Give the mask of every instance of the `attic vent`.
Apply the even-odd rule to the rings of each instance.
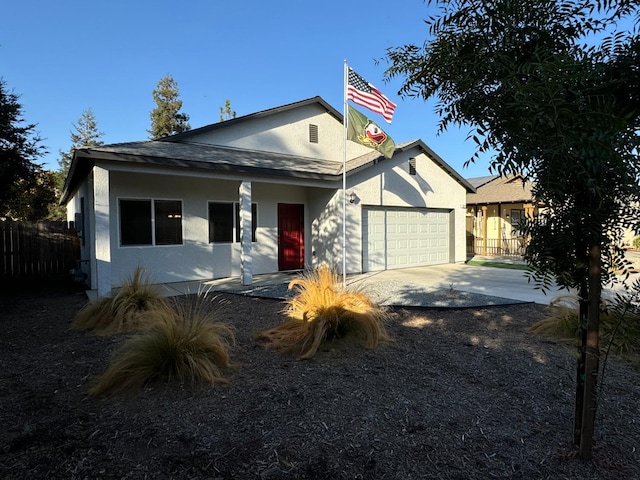
[[[416,159],[414,158],[409,158],[409,174],[413,176],[415,176],[417,172],[416,171]]]
[[[313,124],[309,124],[309,139],[310,143],[318,143],[318,126]]]

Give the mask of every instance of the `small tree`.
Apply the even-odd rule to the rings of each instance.
[[[28,205],[32,204],[25,197],[34,185],[38,185],[38,179],[42,174],[42,168],[35,162],[45,151],[44,147],[40,145],[41,139],[34,131],[36,124],[24,124],[22,109],[16,94],[8,92],[4,81],[0,78],[0,217],[16,218],[16,203]],[[31,218],[38,215],[34,213],[26,215]],[[46,190],[47,186],[45,181],[41,186]],[[47,193],[40,189],[41,194]]]
[[[224,107],[220,107],[220,122],[231,119],[236,118],[236,112],[232,110],[231,105],[230,99],[226,99]]]
[[[429,1],[441,7],[440,13],[427,21],[433,39],[421,47],[411,45],[389,50],[387,77],[405,76],[401,94],[426,98],[437,95],[441,130],[452,124],[471,124],[478,149],[474,157],[491,150],[498,151],[490,166],[500,174],[521,173],[535,182],[534,198],[548,206],[546,216],[527,220],[524,231],[532,236],[525,255],[533,270],[532,278],[544,288],[551,280],[579,292],[583,344],[578,369],[575,439],[583,459],[590,459],[597,394],[601,286],[612,279],[612,267],[620,258],[617,241],[623,227],[638,225],[640,194],[638,186],[640,163],[637,153],[640,104],[638,85],[638,39],[622,33],[594,48],[583,45],[586,35],[599,32],[624,13],[633,13],[636,1],[604,2],[606,9],[600,19],[592,18],[592,12],[603,6],[598,1],[512,0]]]
[[[188,122],[189,116],[184,113],[179,113],[182,106],[182,102],[179,98],[179,89],[177,83],[170,74],[168,74],[160,80],[157,86],[153,91],[153,98],[156,106],[150,113],[151,123],[150,138],[157,139],[162,137],[179,133],[189,130],[190,126]]]

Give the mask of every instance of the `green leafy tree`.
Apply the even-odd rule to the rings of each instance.
[[[56,172],[48,170],[38,169],[33,177],[20,179],[17,183],[20,194],[12,197],[7,203],[7,217],[17,220],[36,221],[45,220],[63,220],[67,217],[58,218],[58,215],[52,213],[52,209],[57,205]]]
[[[157,106],[150,112],[151,122],[150,138],[157,139],[166,136],[184,132],[190,129],[189,121],[189,115],[179,112],[182,107],[182,102],[179,98],[179,89],[177,83],[170,74],[168,74],[160,80],[157,86],[153,91],[153,99]]]
[[[230,99],[226,99],[224,107],[220,107],[220,122],[231,119],[236,118],[236,112],[232,110],[231,105]]]
[[[62,193],[69,170],[73,155],[74,150],[84,147],[99,146],[105,144],[101,139],[105,134],[99,130],[93,109],[89,108],[82,112],[82,116],[78,119],[77,124],[73,124],[73,129],[70,134],[71,146],[68,151],[59,150],[58,169],[55,173],[55,179],[56,197],[59,198]],[[50,207],[49,218],[53,220],[62,220],[66,219],[66,212],[65,207],[58,205],[56,200]]]
[[[35,162],[45,151],[44,147],[40,145],[41,139],[35,132],[36,124],[24,124],[22,108],[17,95],[8,91],[5,82],[0,78],[0,217],[5,217],[18,219],[25,218],[34,219],[40,214],[37,209],[32,213],[25,213],[17,214],[16,205],[20,203],[27,205],[31,204],[25,198],[29,190],[38,184],[38,179],[43,175],[42,168]],[[45,182],[40,185],[45,189],[49,183]]]
[[[478,148],[471,162],[485,152],[496,151],[489,167],[500,174],[521,173],[535,182],[534,198],[546,206],[546,215],[526,221],[525,231],[532,237],[525,256],[532,269],[531,278],[545,289],[554,279],[560,286],[576,290],[579,294],[582,335],[581,353],[577,371],[575,438],[582,459],[591,458],[599,371],[599,322],[602,286],[613,279],[612,267],[620,262],[621,252],[617,247],[622,228],[639,226],[640,164],[637,154],[640,104],[638,39],[633,32],[620,32],[595,46],[586,45],[586,37],[595,38],[625,15],[637,15],[638,1],[473,0],[429,1],[441,8],[427,22],[432,39],[420,46],[410,45],[387,50],[387,78],[404,77],[400,94],[427,99],[435,95],[439,101],[435,111],[441,116],[440,131],[451,125],[468,125]]]

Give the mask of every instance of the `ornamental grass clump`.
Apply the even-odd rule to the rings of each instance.
[[[213,384],[227,382],[222,373],[222,369],[232,366],[229,350],[235,343],[235,337],[232,328],[223,323],[215,321],[216,311],[204,302],[204,298],[199,297],[196,303],[183,302],[154,309],[142,314],[143,320],[149,328],[126,339],[113,354],[108,368],[94,387],[88,392],[94,396],[111,394],[138,389],[155,380],[175,381],[194,385],[200,383]]]
[[[622,299],[605,304],[600,316],[600,332],[601,346],[615,354],[640,354],[640,307],[636,304],[627,302]],[[547,309],[547,317],[530,327],[530,332],[556,338],[579,341],[580,330],[579,325],[579,302],[576,296],[565,295],[554,298]]]
[[[151,284],[149,277],[141,267],[137,267],[131,277],[121,286],[117,290],[113,296],[100,298],[90,302],[82,309],[78,313],[72,321],[71,328],[77,330],[85,330],[100,335],[109,335],[124,332],[130,332],[146,328],[141,319],[141,313],[158,308],[162,309],[168,306],[167,300],[163,297],[159,286]]]
[[[306,271],[302,277],[295,279],[289,283],[289,289],[296,289],[295,295],[288,300],[284,313],[291,318],[276,327],[259,334],[257,339],[263,342],[267,348],[297,354],[299,359],[307,359],[313,357],[323,343],[330,340],[347,336],[359,336],[364,337],[366,347],[370,349],[376,348],[379,342],[392,340],[386,331],[384,324],[388,316],[387,311],[382,307],[375,304],[362,292],[343,288],[337,274],[329,269],[325,264],[317,269]]]

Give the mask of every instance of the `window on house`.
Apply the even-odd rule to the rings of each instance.
[[[240,242],[240,236],[241,232],[240,225],[240,214],[239,203],[209,202],[209,243],[227,243],[236,242]],[[257,214],[257,204],[252,203],[252,242],[256,242]]]
[[[415,176],[417,172],[416,171],[416,159],[414,158],[409,158],[409,174],[413,176]]]
[[[312,143],[318,143],[318,126],[313,124],[309,124],[309,141]]]
[[[154,200],[146,199],[126,200],[122,199],[119,203],[120,209],[120,237],[122,246],[149,245],[171,245],[182,244],[182,202],[173,200]]]
[[[169,245],[182,244],[182,207],[180,201],[156,200],[154,204],[155,230],[155,245]]]
[[[515,237],[523,235],[522,234],[521,228],[520,224],[525,220],[525,214],[524,210],[520,209],[511,209],[510,213],[511,231],[511,237]]]

